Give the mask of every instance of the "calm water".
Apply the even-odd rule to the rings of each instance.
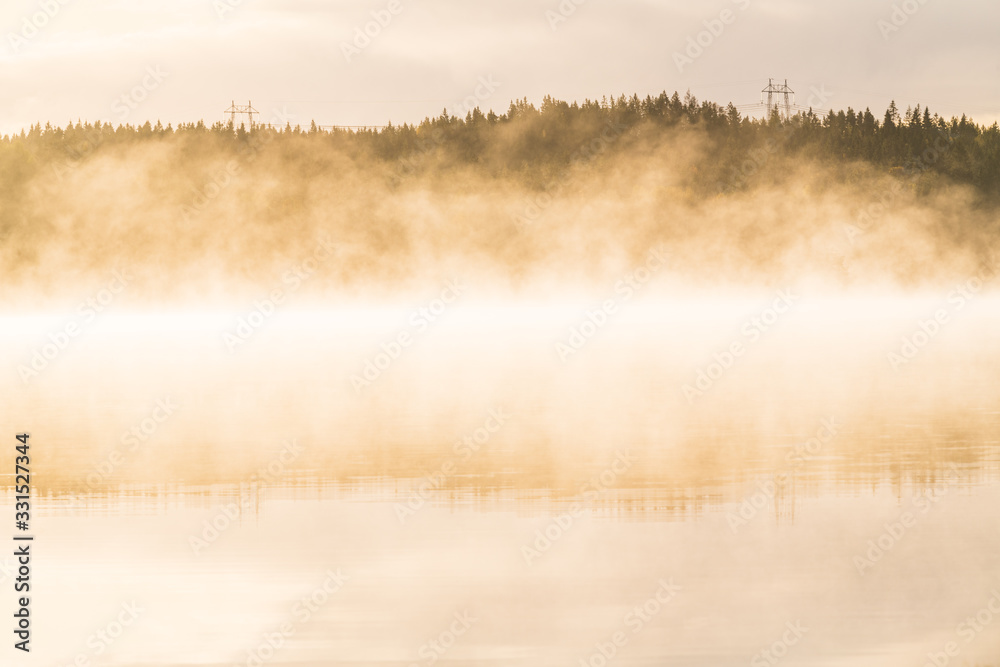
[[[416,304],[279,312],[231,352],[224,337],[245,314],[109,314],[97,319],[24,382],[18,371],[68,320],[57,316],[5,318],[2,336],[7,373],[2,384],[8,435],[30,430],[34,489],[33,650],[29,664],[188,665],[276,664],[493,665],[923,665],[931,658],[951,664],[1000,665],[1000,399],[997,301],[983,296],[965,307],[894,368],[891,358],[945,299],[803,298],[764,330],[754,325],[775,297],[765,293],[741,300],[636,301],[608,320],[569,355],[564,351],[592,305],[459,303],[423,329],[411,319]],[[2,572],[7,589],[13,562],[8,555]],[[8,478],[3,507],[14,510]]]

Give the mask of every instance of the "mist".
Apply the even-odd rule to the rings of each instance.
[[[438,122],[402,128],[413,141],[395,160],[384,157],[395,133],[304,132],[290,128],[227,135],[222,127],[184,132],[138,130],[140,139],[122,140],[113,133],[70,151],[28,153],[26,147],[71,142],[57,129],[34,141],[7,139],[3,204],[4,268],[2,299],[8,310],[40,310],[78,298],[80,286],[100,287],[115,270],[125,271],[131,285],[121,302],[140,309],[217,307],[261,297],[276,289],[296,293],[297,302],[315,307],[344,298],[385,299],[408,297],[458,276],[476,285],[478,294],[511,297],[563,296],[604,289],[644,263],[653,250],[668,259],[657,289],[712,291],[787,285],[808,286],[811,291],[854,292],[932,290],[975,279],[987,284],[997,269],[992,249],[1000,232],[996,209],[984,190],[919,163],[894,169],[863,160],[836,160],[767,139],[719,153],[719,130],[686,122],[666,128],[647,122],[605,123],[584,119],[560,129],[543,115],[492,125],[487,144],[468,148],[463,140],[441,135]],[[734,131],[752,134],[745,121]],[[470,151],[466,159],[453,159],[457,151]]]

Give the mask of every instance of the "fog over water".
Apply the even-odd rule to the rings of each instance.
[[[729,0],[706,4],[674,0],[351,0],[6,0],[0,17],[0,341],[0,535],[0,605],[9,641],[30,630],[30,652],[0,646],[3,667],[1000,667],[1000,123],[996,2]]]
[[[624,131],[568,166],[543,161],[514,169],[488,151],[476,165],[448,161],[436,148],[409,162],[381,160],[342,136],[282,135],[236,151],[216,135],[103,145],[69,161],[35,161],[21,188],[4,192],[0,390],[11,424],[30,431],[38,541],[37,633],[67,638],[40,647],[45,664],[216,665],[600,664],[610,649],[626,665],[773,665],[779,651],[794,665],[919,665],[954,642],[966,664],[994,664],[1000,648],[994,627],[978,619],[996,601],[1000,401],[994,210],[982,191],[926,173],[768,154],[732,171],[709,172],[716,158],[697,129],[686,128],[652,141]],[[128,625],[113,646],[93,638],[116,623]],[[517,153],[519,139],[500,132],[499,153]]]
[[[837,167],[765,152],[707,182],[699,172],[711,167],[713,157],[698,131],[661,132],[656,142],[633,131],[581,133],[574,145],[598,144],[575,163],[512,173],[487,161],[475,166],[441,163],[438,151],[426,151],[405,161],[374,160],[353,144],[302,137],[272,141],[264,135],[239,152],[220,147],[218,137],[200,140],[180,135],[133,144],[100,146],[80,159],[44,162],[22,188],[6,193],[3,302],[17,311],[64,307],[101,289],[117,267],[131,279],[118,309],[224,307],[280,289],[294,291],[297,303],[322,307],[346,295],[371,299],[412,298],[454,276],[476,284],[479,295],[517,300],[545,295],[555,298],[609,292],[620,278],[640,267],[653,249],[669,259],[656,284],[684,289],[801,286],[815,291],[871,294],[932,288],[946,291],[956,284],[994,276],[997,264],[990,248],[1000,230],[994,211],[971,188],[935,181],[929,192],[927,174],[890,174],[859,163]]]

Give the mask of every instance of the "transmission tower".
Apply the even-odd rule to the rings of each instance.
[[[237,115],[246,115],[248,121],[245,126],[252,131],[256,125],[254,118],[255,114],[259,115],[259,112],[253,108],[252,104],[249,100],[247,105],[236,105],[233,100],[231,107],[224,112],[230,114],[231,121],[235,130],[236,126],[236,121]]]
[[[773,111],[778,111],[786,121],[791,117],[792,113],[812,113],[812,108],[799,105],[794,102],[794,92],[788,87],[787,78],[783,84],[774,84],[772,79],[768,79],[768,85],[761,92],[760,102],[735,105],[738,111],[748,113],[758,113],[762,108],[765,112],[764,118],[768,119]]]
[[[787,78],[782,85],[775,85],[770,77],[768,86],[761,91],[761,103],[764,104],[764,95],[766,92],[767,98],[766,106],[768,117],[773,109],[783,109],[783,117],[787,120],[791,115],[791,111],[794,104],[794,93],[787,84]],[[774,95],[783,95],[783,104],[780,108],[774,99]]]

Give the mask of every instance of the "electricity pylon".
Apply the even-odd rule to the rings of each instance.
[[[254,118],[255,114],[259,115],[259,112],[253,108],[252,104],[249,100],[247,105],[236,105],[233,100],[231,107],[224,112],[228,114],[229,112],[234,129],[237,127],[236,122],[236,116],[246,114],[248,121],[246,125],[248,130],[253,130],[256,125]]]
[[[794,92],[789,87],[786,79],[783,85],[779,85],[773,84],[772,79],[769,78],[768,86],[761,91],[761,103],[764,104],[764,94],[767,93],[767,103],[766,101],[767,114],[770,115],[772,109],[776,109],[780,107],[774,101],[774,95],[783,95],[783,117],[787,120],[791,115],[791,110],[794,103]]]

